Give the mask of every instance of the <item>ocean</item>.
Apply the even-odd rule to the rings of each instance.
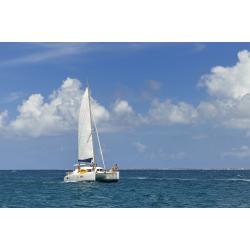
[[[10,171],[4,170],[0,172],[0,207],[19,208],[23,207],[34,208],[46,208],[50,207],[63,208],[85,207],[94,208],[189,208],[196,207],[200,208],[241,207],[250,207],[250,171],[246,170],[139,170],[120,170],[120,181],[117,183],[64,183],[63,178],[66,171]]]

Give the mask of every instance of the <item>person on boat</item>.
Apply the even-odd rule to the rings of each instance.
[[[116,164],[115,163],[112,167],[112,171],[118,171],[118,165]]]
[[[80,165],[78,165],[77,168],[78,172],[80,172]]]
[[[96,168],[97,166],[97,164],[96,163],[92,163],[91,165],[92,167],[93,172]]]

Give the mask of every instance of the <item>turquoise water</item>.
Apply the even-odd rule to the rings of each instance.
[[[164,171],[124,170],[120,172],[121,180],[117,183],[64,183],[63,178],[66,171],[0,171],[0,207],[88,207],[115,207],[119,208],[123,207],[127,208],[140,207],[140,208],[163,207],[250,207],[250,171],[202,171],[178,170],[179,171],[168,170]]]

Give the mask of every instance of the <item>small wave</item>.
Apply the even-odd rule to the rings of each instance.
[[[165,178],[169,180],[174,180],[187,181],[195,181],[199,179],[196,178]]]
[[[126,179],[141,180],[166,180],[166,178],[154,177],[126,177],[128,178],[124,178],[122,179]]]
[[[246,182],[250,182],[250,179],[246,179],[236,178],[230,178],[226,179],[216,179],[214,180],[227,181],[239,181]]]
[[[149,179],[153,179],[155,178],[145,177],[137,177],[134,179],[142,180]]]
[[[166,178],[162,177],[128,177],[123,179],[128,179],[143,180],[173,180],[188,181],[194,181],[199,179],[195,178],[170,178],[164,177]]]
[[[77,181],[75,180],[69,180],[65,181],[62,181],[62,183],[77,183]]]
[[[122,178],[125,179],[134,179],[139,180],[150,179],[154,179],[156,178],[146,177],[128,177],[126,178]]]

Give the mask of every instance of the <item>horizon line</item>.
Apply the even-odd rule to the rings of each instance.
[[[125,171],[129,170],[136,171],[209,171],[213,170],[220,171],[220,170],[224,171],[229,170],[227,171],[239,170],[243,171],[246,170],[250,170],[250,166],[249,168],[159,168],[155,169],[151,168],[123,168],[118,170]],[[0,171],[69,171],[73,169],[71,169],[0,169]]]

